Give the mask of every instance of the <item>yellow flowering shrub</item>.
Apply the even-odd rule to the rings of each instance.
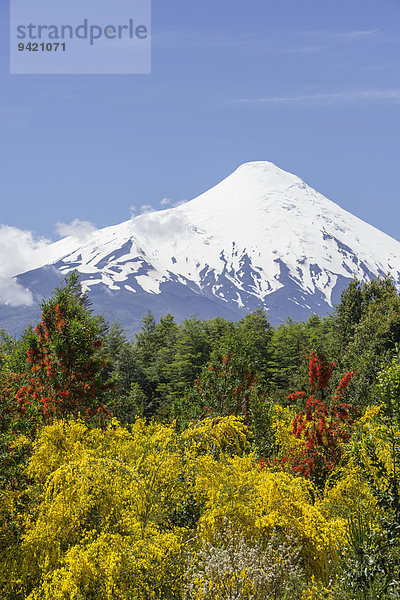
[[[295,437],[292,432],[292,422],[296,412],[294,408],[288,406],[286,407],[276,404],[273,407],[273,418],[272,428],[274,433],[275,441],[277,447],[278,457],[281,458],[301,444],[300,440]]]
[[[287,473],[270,471],[266,469],[261,470],[251,453],[242,457],[226,457],[217,463],[209,456],[203,457],[199,463],[199,472],[196,482],[196,490],[201,496],[206,498],[205,508],[199,522],[199,529],[207,539],[212,539],[215,532],[219,530],[225,519],[240,527],[247,536],[269,538],[274,532],[278,532],[284,537],[293,537],[301,547],[301,556],[304,567],[309,574],[313,573],[326,580],[329,561],[337,560],[337,550],[344,535],[344,525],[342,520],[327,519],[314,502],[316,492],[311,483]]]
[[[40,586],[29,595],[27,600],[79,600],[83,598],[101,600],[131,600],[135,598],[156,599],[180,598],[183,574],[181,557],[182,541],[179,535],[171,532],[161,532],[154,529],[153,534],[143,538],[139,535],[128,535],[102,533],[97,536],[90,534],[66,553],[60,567],[48,572]]]
[[[18,549],[16,542],[16,537],[13,530],[12,519],[16,516],[18,504],[18,493],[8,489],[0,489],[0,582],[7,578],[9,569],[12,562],[12,556]]]
[[[259,509],[259,501],[257,486],[260,473],[255,464],[255,457],[252,453],[242,457],[225,455],[218,462],[211,456],[207,455],[199,458],[197,464],[197,475],[195,483],[196,494],[204,501],[204,510],[199,522],[199,529],[205,538],[210,539],[221,526],[226,518],[235,525],[242,528],[243,532],[249,534],[254,531],[254,525]]]
[[[326,484],[324,495],[318,504],[323,513],[329,517],[348,519],[358,514],[361,509],[364,516],[373,523],[379,513],[376,500],[371,492],[371,488],[365,472],[360,465],[360,457],[368,470],[375,471],[363,442],[367,439],[373,440],[377,447],[377,452],[380,458],[386,465],[389,473],[393,468],[391,461],[391,450],[390,443],[387,437],[387,429],[379,419],[380,411],[380,406],[372,406],[367,408],[363,416],[355,422],[354,428],[357,435],[345,445],[343,463],[333,474]]]
[[[310,482],[298,477],[294,477],[287,473],[267,473],[261,482],[260,489],[262,500],[262,513],[258,527],[272,531],[277,528],[287,535],[291,534],[298,542],[301,547],[301,555],[304,569],[308,575],[314,574],[323,580],[328,580],[328,569],[331,562],[336,563],[338,559],[338,551],[344,535],[344,525],[341,519],[330,519],[325,516],[315,501],[317,494],[315,489]]]
[[[393,459],[393,444],[397,449],[400,445],[400,431],[398,425],[382,418],[382,409],[379,405],[368,408],[363,416],[358,423],[358,435],[353,444],[349,444],[349,454],[352,452],[357,452],[359,461],[363,464],[365,469],[371,473],[374,473],[374,478],[379,478],[370,455],[369,446],[374,448],[377,457],[385,466],[388,475],[392,475],[396,466]],[[383,486],[386,483],[382,481]]]
[[[15,449],[20,451],[23,450],[28,450],[30,449],[32,445],[32,441],[27,436],[23,435],[18,435],[10,444],[10,449]]]
[[[314,576],[312,576],[311,581],[311,585],[305,589],[302,593],[301,600],[334,600],[334,589],[326,587],[316,580]]]
[[[138,598],[168,597],[161,591],[150,594],[145,589],[158,578],[160,591],[165,586],[172,590],[171,580],[179,583],[178,571],[183,573],[184,561],[170,561],[169,557],[180,549],[183,543],[182,533],[179,528],[169,532],[171,511],[186,497],[183,470],[182,454],[178,449],[178,438],[173,427],[158,425],[146,425],[143,420],[138,420],[129,431],[114,421],[105,429],[90,429],[81,422],[56,422],[44,428],[35,443],[26,472],[35,480],[31,488],[35,497],[20,546],[20,559],[15,561],[12,588],[17,589],[23,598],[115,598],[132,598],[132,579],[126,579],[126,573],[133,574]],[[138,572],[147,573],[147,581],[144,575],[139,578]]]
[[[105,428],[90,428],[81,422],[60,420],[44,428],[34,443],[26,472],[33,481],[27,492],[31,499],[30,509],[24,516],[24,528],[0,590],[0,597],[9,600],[91,600],[118,600],[183,599],[188,557],[195,561],[205,544],[214,544],[228,522],[243,535],[242,580],[245,590],[246,556],[254,555],[254,543],[264,550],[275,540],[294,550],[299,566],[306,576],[326,585],[330,563],[335,565],[345,534],[345,520],[340,512],[331,511],[328,504],[340,498],[344,508],[349,496],[347,487],[332,486],[327,492],[328,497],[321,499],[312,483],[289,473],[267,469],[249,449],[247,428],[239,417],[229,416],[202,420],[178,434],[174,426],[147,422],[139,418],[128,430],[114,421]],[[13,498],[4,496],[1,500],[0,513],[9,511]],[[271,556],[279,563],[279,552],[270,545]],[[281,422],[288,421],[289,413],[283,408]],[[276,430],[285,431],[285,426],[278,424]]]
[[[188,427],[182,434],[182,439],[185,445],[187,458],[188,460],[193,459],[197,456],[203,454],[208,454],[218,458],[222,454],[242,454],[248,444],[248,429],[243,423],[242,418],[232,415],[224,417],[208,417],[197,423],[191,423]]]

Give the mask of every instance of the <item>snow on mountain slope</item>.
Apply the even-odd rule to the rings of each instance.
[[[261,305],[269,310],[272,322],[277,322],[287,317],[304,318],[313,312],[325,313],[339,297],[341,291],[354,276],[367,282],[371,277],[390,273],[400,285],[400,243],[347,212],[308,186],[299,178],[268,162],[251,162],[243,165],[213,188],[187,203],[178,207],[142,215],[118,225],[95,231],[82,243],[71,237],[63,239],[50,246],[48,263],[64,274],[76,268],[80,273],[84,286],[96,295],[107,292],[118,302],[135,309],[135,297],[142,298],[139,303],[160,306],[170,293],[168,304],[174,313],[174,296],[178,307],[187,296],[187,314],[190,315],[194,297],[211,300],[217,313],[224,306],[239,316]],[[20,276],[24,285],[32,288],[32,272]]]

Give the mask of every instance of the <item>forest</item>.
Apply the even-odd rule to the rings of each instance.
[[[158,321],[148,312],[135,338],[129,341],[121,327],[94,313],[86,295],[75,272],[41,304],[41,318],[17,340],[0,330],[0,599],[14,600],[400,600],[400,297],[390,276],[363,283],[353,279],[330,315],[272,327],[261,308],[235,323],[219,318],[203,322],[194,316],[178,324],[170,313]]]

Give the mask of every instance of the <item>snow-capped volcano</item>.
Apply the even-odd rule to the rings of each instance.
[[[32,291],[37,299],[47,294],[63,275],[76,268],[80,272],[83,285],[89,290],[96,309],[105,310],[107,316],[121,321],[130,330],[137,329],[137,321],[149,308],[158,316],[171,311],[179,319],[197,313],[201,319],[219,315],[229,318],[238,318],[261,305],[267,309],[271,322],[276,323],[287,318],[305,318],[313,312],[324,314],[337,302],[343,289],[354,276],[367,282],[373,276],[390,274],[400,284],[400,243],[349,213],[311,188],[298,177],[282,170],[270,162],[251,162],[243,165],[213,188],[181,206],[139,216],[123,223],[92,232],[83,242],[69,236],[50,246],[48,263],[18,277],[19,282]]]

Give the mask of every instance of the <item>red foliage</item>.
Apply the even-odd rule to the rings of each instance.
[[[338,385],[336,390],[337,394],[333,397],[334,400],[342,398],[347,388],[354,376],[356,372],[354,371],[352,372],[348,372],[340,381]]]
[[[313,479],[317,483],[323,483],[328,475],[332,472],[340,459],[342,446],[349,438],[349,428],[357,416],[358,410],[347,404],[334,402],[342,398],[356,372],[349,372],[341,379],[333,399],[334,403],[329,408],[321,399],[317,398],[317,393],[326,388],[331,378],[335,363],[328,362],[325,357],[312,353],[309,357],[309,375],[310,391],[314,392],[309,396],[305,408],[296,415],[292,422],[292,434],[302,442],[295,450],[288,453],[281,461],[281,465],[288,469],[294,474]],[[306,396],[305,392],[296,392],[288,396],[286,400],[294,400]]]
[[[326,388],[331,378],[333,370],[336,364],[328,361],[324,355],[319,355],[315,353],[311,353],[309,356],[309,384],[311,392],[317,389],[321,390]]]
[[[101,404],[101,399],[112,384],[104,381],[101,375],[106,363],[97,353],[103,342],[94,335],[95,329],[91,331],[89,327],[72,330],[71,326],[73,315],[69,314],[69,307],[67,301],[63,308],[59,303],[47,306],[42,315],[42,320],[35,328],[34,333],[29,340],[29,347],[27,351],[27,370],[22,373],[9,373],[3,377],[0,393],[0,399],[2,406],[7,408],[10,414],[1,416],[10,418],[21,426],[23,421],[27,422],[24,429],[34,426],[39,421],[48,422],[54,418],[60,418],[68,416],[80,416],[86,419],[96,415],[107,415],[109,411]]]

